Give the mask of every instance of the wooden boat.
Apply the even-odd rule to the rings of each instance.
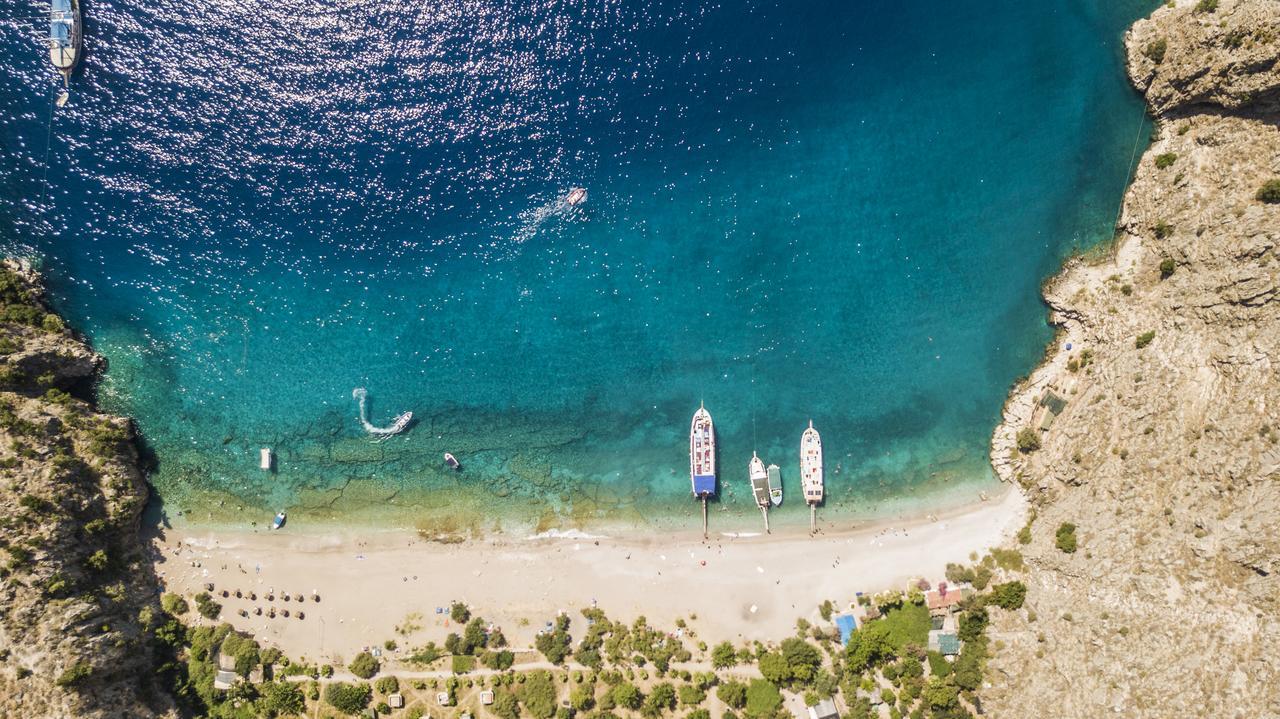
[[[749,464],[749,476],[753,497],[757,505],[761,510],[765,525],[766,533],[770,532],[768,517],[768,510],[770,506],[768,475],[762,460],[753,451],[753,456]]]
[[[809,426],[802,434],[800,453],[800,460],[802,491],[806,502],[811,506],[811,531],[816,531],[816,507],[823,501],[824,495],[823,462],[821,440],[820,436],[810,419]]]
[[[707,499],[716,495],[716,472],[715,437],[713,421],[704,405],[694,415],[691,425],[690,436],[690,470],[693,495],[702,501],[702,509],[704,538],[707,534]]]
[[[271,528],[277,530],[283,527],[286,521],[286,514],[283,510],[274,517]]]
[[[749,478],[754,500],[759,507],[766,508],[770,505],[768,475],[763,462],[754,452],[749,464]]]
[[[771,504],[775,507],[780,506],[783,500],[783,491],[780,476],[780,468],[776,465],[770,464],[767,469],[767,476],[769,487],[769,496]]]
[[[69,83],[69,79],[80,59],[82,44],[81,14],[78,0],[50,0],[50,29],[48,43],[51,63],[64,76],[64,86]]]
[[[461,470],[461,465],[455,456],[448,452],[444,452],[444,458],[445,464],[450,468],[456,470]]]

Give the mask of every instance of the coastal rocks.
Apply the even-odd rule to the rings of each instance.
[[[1280,387],[1280,206],[1257,200],[1258,187],[1280,174],[1280,108],[1274,103],[1280,82],[1280,2],[1223,0],[1212,13],[1208,3],[1179,2],[1136,24],[1127,37],[1130,72],[1157,117],[1157,133],[1126,195],[1116,247],[1097,261],[1074,260],[1046,288],[1046,301],[1060,334],[1042,366],[1014,390],[992,441],[992,462],[1003,480],[1020,482],[1037,508],[1028,543],[1016,545],[1028,564],[1026,609],[993,615],[992,633],[1003,643],[990,661],[991,686],[980,693],[991,715],[1073,717],[1280,716],[1277,606],[1280,560]],[[1060,548],[1055,535],[1064,523],[1075,524],[1078,546],[1070,553]],[[1049,419],[1046,397],[1063,401]],[[1161,53],[1148,49],[1157,37],[1167,40]]]
[[[1212,11],[1206,5],[1184,0],[1175,6],[1160,8],[1151,17],[1135,23],[1126,39],[1130,75],[1140,90],[1144,91],[1153,112],[1160,115],[1188,112],[1212,112],[1218,109],[1235,112],[1247,109],[1263,112],[1275,112],[1280,105],[1280,3],[1263,0],[1221,0]]]
[[[149,630],[160,614],[154,605],[157,583],[138,537],[139,520],[148,493],[133,443],[132,427],[126,420],[97,413],[88,403],[61,389],[80,390],[101,364],[91,351],[62,329],[60,322],[32,319],[46,312],[29,277],[5,266],[0,272],[6,322],[0,322],[0,345],[21,347],[5,358],[9,381],[0,399],[0,562],[0,716],[47,717],[144,717],[176,715],[166,692],[155,684]]]

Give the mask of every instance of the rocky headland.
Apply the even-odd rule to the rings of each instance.
[[[174,714],[173,702],[159,685],[151,630],[161,619],[155,578],[139,535],[140,517],[148,495],[130,421],[96,412],[89,399],[102,361],[43,304],[38,277],[19,263],[6,262],[0,274],[0,717],[148,717]]]
[[[1128,72],[1155,117],[1153,140],[1127,193],[1116,242],[1104,256],[1074,260],[1044,289],[1052,321],[1061,331],[1044,364],[1014,391],[993,438],[992,463],[1004,479],[1022,484],[1034,504],[1036,517],[1019,538],[1026,563],[1026,607],[993,619],[994,652],[982,698],[991,715],[1005,717],[1280,717],[1280,622],[1280,215],[1280,3],[1273,0],[1181,0],[1134,24],[1126,38]]]

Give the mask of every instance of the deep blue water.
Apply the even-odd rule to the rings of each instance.
[[[487,515],[566,528],[600,520],[692,522],[687,453],[688,419],[703,400],[718,423],[724,527],[754,526],[745,477],[752,449],[780,466],[796,517],[798,436],[811,417],[825,438],[831,511],[873,512],[890,499],[991,483],[986,444],[1011,381],[1035,365],[1049,336],[1037,287],[1069,251],[1110,236],[1143,110],[1122,75],[1121,33],[1152,1],[1050,0],[1035,3],[835,2],[379,2],[87,3],[87,53],[65,108],[54,112],[45,192],[46,140],[54,83],[28,5],[4,0],[0,104],[0,235],[8,249],[42,256],[57,305],[110,360],[100,396],[108,409],[133,416],[160,461],[152,479],[169,510],[223,506],[255,519],[280,506],[316,518],[412,507],[400,518]],[[410,408],[420,420],[407,434],[375,445],[359,429],[351,390],[367,386],[375,424]],[[270,445],[280,453],[276,475],[257,470],[257,448]],[[589,189],[588,202],[569,210],[559,200],[575,184]],[[443,450],[458,454],[466,471],[451,475],[439,461]]]

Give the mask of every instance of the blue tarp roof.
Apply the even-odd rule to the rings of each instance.
[[[838,615],[835,619],[835,623],[840,633],[842,645],[847,645],[852,633],[856,628],[856,621],[853,615],[849,614]]]
[[[696,497],[704,495],[711,496],[715,495],[716,491],[716,483],[714,475],[698,475],[693,477],[693,491]]]

